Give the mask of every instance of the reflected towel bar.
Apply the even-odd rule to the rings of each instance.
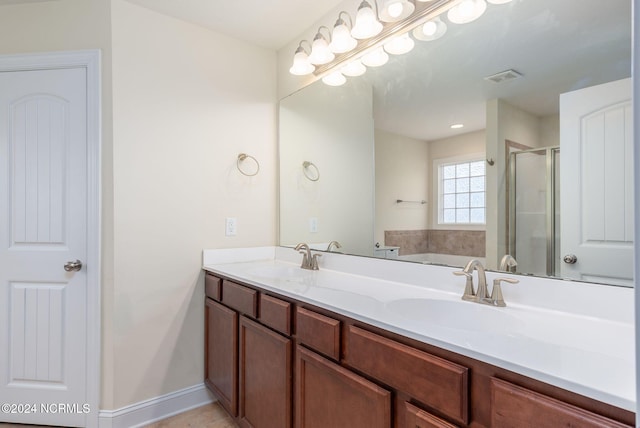
[[[424,204],[428,203],[425,200],[413,201],[398,199],[397,198],[396,203],[400,204],[401,203],[413,203]]]

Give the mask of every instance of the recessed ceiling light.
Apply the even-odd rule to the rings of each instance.
[[[450,125],[450,128],[453,129],[459,129],[464,127],[465,126],[461,123],[456,123],[458,124],[454,124]]]

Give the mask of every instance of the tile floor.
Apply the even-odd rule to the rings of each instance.
[[[145,428],[186,428],[191,427],[196,428],[238,428],[234,421],[222,408],[217,402],[209,405],[202,406],[169,418],[145,426]],[[36,426],[30,425],[0,423],[0,428],[54,428],[40,425]]]
[[[180,414],[167,419],[156,422],[144,427],[147,428],[185,428],[189,427],[200,428],[235,428],[239,427],[220,405],[219,403],[213,403]]]

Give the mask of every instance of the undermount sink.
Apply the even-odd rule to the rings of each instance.
[[[272,280],[291,281],[301,281],[305,278],[310,276],[314,273],[309,270],[305,270],[299,267],[285,266],[262,266],[254,269],[250,272],[250,275],[260,278],[264,278]]]
[[[422,298],[409,298],[387,302],[386,308],[397,315],[414,322],[451,329],[471,331],[480,331],[490,333],[506,333],[514,331],[524,326],[524,321],[508,313],[506,308],[498,308],[471,302]]]

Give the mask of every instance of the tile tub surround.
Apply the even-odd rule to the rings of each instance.
[[[384,246],[395,246],[400,247],[399,254],[401,256],[413,254],[421,254],[429,252],[429,230],[410,230],[406,231],[384,231]]]
[[[204,250],[203,267],[211,272],[330,310],[407,337],[470,357],[630,411],[635,411],[635,366],[633,290],[629,288],[512,275],[520,284],[503,284],[503,292],[508,305],[504,308],[486,308],[519,317],[519,330],[505,334],[495,331],[471,330],[467,331],[422,323],[402,316],[390,309],[393,302],[405,299],[434,299],[466,305],[481,305],[460,301],[465,281],[451,274],[455,268],[324,253],[318,271],[304,271],[299,268],[301,256],[291,248],[278,247],[226,250]],[[503,273],[486,272],[488,284],[498,276],[510,276]],[[284,276],[264,274],[269,272],[282,272]]]
[[[432,229],[427,229],[423,230],[393,231],[385,231],[385,245],[390,246],[396,246],[400,247],[400,256],[406,255],[428,253],[447,254],[474,257],[485,257],[485,231],[446,230]]]

